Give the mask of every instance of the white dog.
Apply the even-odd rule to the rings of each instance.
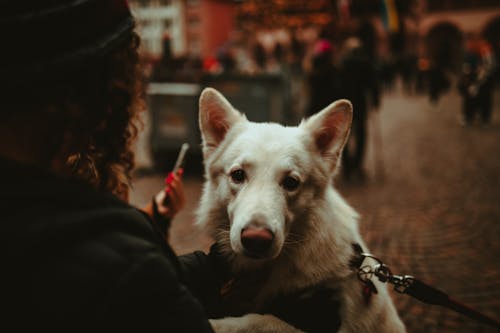
[[[352,332],[404,332],[405,328],[398,315],[384,284],[374,280],[374,287],[371,293],[363,293],[364,284],[357,278],[357,271],[350,264],[357,254],[352,244],[358,244],[367,252],[358,230],[356,213],[333,188],[332,179],[339,164],[342,149],[348,137],[352,116],[352,104],[346,100],[338,100],[296,127],[286,127],[273,123],[256,123],[248,121],[244,115],[234,109],[220,93],[211,88],[206,88],[200,98],[199,122],[202,136],[206,180],[198,212],[198,222],[218,242],[231,264],[232,271],[236,278],[233,286],[229,286],[238,296],[228,299],[230,307],[244,304],[242,313],[211,321],[216,332],[303,332],[265,310],[267,303],[280,295],[288,295],[317,286],[334,290],[339,305],[337,311],[332,307],[332,317],[340,316],[340,326],[327,331]]]

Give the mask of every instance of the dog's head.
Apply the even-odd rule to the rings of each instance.
[[[325,192],[338,165],[342,149],[347,139],[352,117],[352,104],[346,100],[338,100],[296,127],[286,127],[273,123],[256,123],[248,121],[244,115],[234,109],[228,101],[218,92],[210,87],[202,92],[200,99],[199,121],[202,137],[206,181],[198,215],[200,223],[208,224],[212,230],[212,234],[218,241],[226,244],[236,256],[255,259],[272,259],[279,256],[285,243],[291,238],[290,231],[294,223],[299,224],[308,213],[314,201],[324,201]]]

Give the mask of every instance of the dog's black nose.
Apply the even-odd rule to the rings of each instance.
[[[274,235],[270,230],[266,228],[250,226],[251,227],[244,228],[241,233],[241,241],[243,246],[245,250],[245,254],[251,257],[256,258],[261,258],[266,257],[271,247],[272,243],[274,239]]]

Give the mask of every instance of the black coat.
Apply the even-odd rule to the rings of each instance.
[[[337,68],[333,63],[328,55],[322,55],[314,57],[313,61],[313,68],[308,77],[309,92],[310,94],[309,105],[306,111],[306,116],[311,116],[320,111],[336,100],[342,98],[341,90],[340,73]]]
[[[170,247],[164,242],[152,223],[144,214],[111,195],[97,192],[87,185],[77,181],[59,178],[42,171],[0,159],[1,257],[1,331],[89,332],[94,331],[121,332],[125,331],[148,332],[213,332],[206,317],[211,306],[216,306],[220,284],[209,257],[200,252],[178,259]]]
[[[349,99],[353,105],[353,121],[360,120],[364,122],[366,116],[368,104],[367,97],[369,97],[374,107],[378,109],[380,102],[380,92],[376,70],[375,71],[374,59],[370,59],[364,48],[356,48],[347,53],[341,62],[341,70],[342,94],[343,98]]]

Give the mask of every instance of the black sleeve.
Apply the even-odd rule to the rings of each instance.
[[[137,211],[148,220],[153,234],[159,245],[167,257],[175,267],[176,271],[180,274],[180,279],[194,296],[200,301],[209,317],[214,318],[220,317],[220,290],[222,286],[229,278],[229,269],[223,256],[221,255],[217,244],[212,245],[208,254],[201,251],[197,251],[177,257],[166,241],[170,224],[170,221],[161,217],[158,213],[156,204],[153,197],[153,207],[154,215],[152,219],[145,213],[140,210]]]
[[[200,302],[210,318],[218,318],[220,315],[220,290],[222,286],[229,278],[229,270],[224,258],[220,253],[217,243],[211,246],[209,254],[199,251],[177,257],[167,242],[168,232],[170,225],[170,220],[163,218],[158,212],[156,203],[153,197],[153,219],[141,210],[137,210],[149,223],[153,235],[166,257],[170,259],[180,277],[181,281]]]
[[[121,282],[114,291],[102,312],[103,322],[113,331],[162,332],[191,332],[195,333],[213,332],[203,308],[197,300],[183,284],[177,278],[173,268],[161,253],[151,253],[138,263],[122,278]]]
[[[153,218],[154,225],[164,240],[168,239],[169,232],[171,224],[171,219],[161,215],[158,210],[158,206],[154,197],[152,199],[153,215],[152,220]]]
[[[213,244],[208,255],[200,251],[180,256],[179,259],[184,282],[197,299],[201,302],[207,313],[210,318],[218,318],[221,314],[221,302],[220,291],[225,282],[229,280],[230,274],[225,258],[221,255],[217,244]]]
[[[213,333],[206,314],[201,304],[182,282],[177,258],[165,242],[158,244],[154,231],[141,214],[133,209],[107,209],[109,210],[76,215],[71,218],[64,216],[58,229],[50,229],[43,234],[37,233],[39,239],[43,240],[43,246],[36,245],[39,241],[28,242],[37,249],[29,252],[31,265],[26,265],[23,293],[29,295],[30,299],[22,299],[25,310],[33,320],[28,321],[39,327],[47,327],[52,332],[66,331],[76,332],[93,330],[113,332],[164,332]]]

